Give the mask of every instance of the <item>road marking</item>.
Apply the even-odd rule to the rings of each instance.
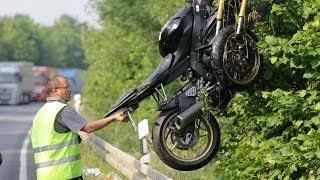
[[[27,180],[27,159],[28,145],[30,141],[31,129],[31,127],[26,137],[24,140],[22,148],[20,154],[20,161],[19,176],[19,180]]]

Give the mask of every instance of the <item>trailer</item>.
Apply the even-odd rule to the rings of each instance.
[[[33,91],[32,95],[33,101],[45,101],[47,97],[47,95],[45,89],[45,82],[47,79],[52,77],[58,74],[58,72],[57,68],[48,66],[35,66],[32,68],[33,78]]]
[[[84,85],[83,75],[83,71],[79,69],[73,68],[60,68],[62,69],[58,69],[58,75],[61,75],[67,78],[68,78],[69,82],[71,86],[72,91],[72,95],[74,95],[82,92],[82,89]]]
[[[32,100],[32,93],[33,89],[32,80],[32,70],[33,64],[32,62],[18,61],[7,61],[3,62],[0,62],[0,104],[8,104],[12,105],[17,104],[27,104],[31,102]]]

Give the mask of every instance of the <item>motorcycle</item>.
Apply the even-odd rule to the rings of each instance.
[[[217,108],[222,109],[226,107],[235,92],[248,89],[258,80],[262,67],[262,59],[257,46],[257,37],[247,26],[246,16],[247,0],[243,0],[241,4],[236,0],[220,0],[218,6],[214,6],[212,0],[188,0],[190,6],[180,9],[163,27],[159,36],[159,50],[163,59],[156,69],[140,86],[127,90],[118,100],[108,112],[105,117],[119,111],[125,110],[134,129],[137,128],[130,114],[138,108],[140,102],[152,95],[157,103],[160,113],[154,124],[152,131],[152,141],[155,152],[164,163],[177,170],[188,171],[199,169],[209,163],[217,153],[220,143],[220,129],[216,119],[210,112],[210,108]],[[187,83],[179,89],[174,97],[168,100],[164,87],[179,78]],[[239,17],[234,13],[240,9]],[[202,98],[204,94],[206,98]]]

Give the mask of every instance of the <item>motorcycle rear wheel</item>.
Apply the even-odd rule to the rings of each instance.
[[[226,85],[231,89],[238,90],[245,90],[251,87],[255,83],[256,83],[262,70],[263,61],[261,56],[259,54],[258,48],[256,44],[258,40],[254,34],[249,30],[248,30],[237,35],[233,26],[228,26],[220,31],[213,41],[212,48],[211,56],[212,58],[211,62],[213,73],[215,74],[219,81]]]
[[[194,125],[194,129],[192,128],[181,134],[175,132],[174,118],[179,114],[175,111],[171,112],[161,113],[157,119],[154,125],[152,133],[152,140],[155,152],[162,161],[169,166],[177,170],[186,171],[190,171],[198,169],[204,166],[209,163],[217,152],[220,144],[220,131],[219,126],[215,118],[211,113],[207,113],[207,115],[202,115],[202,117],[195,120]],[[189,142],[187,143],[185,142],[188,132],[189,134]],[[193,138],[190,138],[191,134]]]

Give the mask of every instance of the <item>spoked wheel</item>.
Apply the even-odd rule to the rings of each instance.
[[[237,35],[233,27],[231,25],[220,31],[218,35],[214,39],[212,47],[212,59],[211,63],[213,72],[221,82],[236,90],[243,90],[247,89],[254,84],[258,80],[260,73],[262,69],[262,58],[259,54],[257,44],[257,39],[251,31],[247,30],[247,32],[241,33]]]
[[[174,118],[179,114],[176,112],[161,113],[154,125],[152,133],[152,138],[154,149],[158,156],[164,163],[173,168],[178,170],[187,171],[195,170],[200,168],[204,166],[209,163],[217,152],[220,142],[220,130],[217,122],[213,115],[207,113],[203,115],[188,126],[182,130],[177,130],[175,124]]]

